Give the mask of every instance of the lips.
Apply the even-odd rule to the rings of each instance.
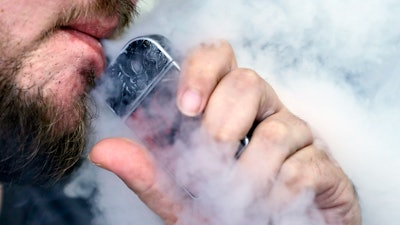
[[[116,30],[118,23],[117,17],[110,17],[108,18],[99,18],[90,20],[84,19],[78,20],[65,26],[61,27],[62,31],[69,35],[71,41],[78,41],[86,44],[93,53],[91,59],[87,59],[94,64],[96,77],[100,76],[103,71],[105,67],[106,62],[102,45],[101,46],[100,40],[108,37]]]

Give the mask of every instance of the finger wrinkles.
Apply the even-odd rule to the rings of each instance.
[[[279,147],[279,149],[284,149],[288,152],[284,155],[288,155],[294,150],[291,150],[290,143],[292,141],[291,137],[293,136],[291,127],[285,121],[278,119],[272,119],[264,122],[259,125],[255,130],[253,136],[253,140],[260,143],[264,143],[264,146],[269,146],[267,147],[274,148]]]
[[[286,145],[289,150],[287,157],[294,153],[298,150],[313,143],[313,135],[310,129],[305,121],[290,113],[286,108],[275,114],[270,116],[266,121],[272,120],[279,121],[282,125],[286,126],[287,132],[285,133],[281,133],[282,137],[286,135],[287,140],[281,140],[281,142],[285,142]],[[273,134],[268,134],[272,137],[273,137]],[[275,127],[270,125],[273,129]],[[279,135],[278,133],[274,135]]]
[[[289,145],[291,134],[290,127],[284,122],[277,120],[270,120],[259,125],[255,130],[251,139],[251,141],[242,154],[239,162],[244,165],[249,170],[257,170],[256,174],[260,174],[263,180],[274,179],[279,170],[282,163],[293,151]]]
[[[287,202],[298,196],[305,191],[310,190],[314,192],[315,198],[313,199],[316,206],[320,211],[328,224],[357,224],[351,221],[356,217],[352,214],[356,212],[359,206],[354,193],[354,188],[351,183],[341,169],[335,165],[325,151],[319,149],[314,145],[309,145],[302,149],[297,153],[286,160],[278,174],[277,182],[283,186],[280,189],[284,188],[290,197]],[[271,193],[281,191],[275,188]]]
[[[243,169],[248,171],[248,174],[255,174],[254,179],[257,179],[264,183],[269,180],[276,179],[282,167],[286,160],[300,149],[312,143],[312,137],[311,132],[304,122],[291,114],[285,110],[283,110],[278,113],[276,113],[267,118],[258,125],[255,129],[253,135],[249,144],[239,159],[239,163],[243,168]],[[292,174],[293,182],[297,179],[296,174]],[[287,172],[295,171],[295,169],[291,170]]]
[[[304,202],[308,201],[310,206],[314,203],[314,199],[317,191],[318,181],[321,177],[318,174],[325,171],[324,165],[319,166],[317,162],[319,161],[319,151],[313,145],[309,145],[299,151],[284,161],[276,177],[276,181],[270,193],[269,197],[273,200],[274,204],[278,205],[281,209],[286,208],[300,197]]]
[[[253,135],[252,140],[258,146],[268,146],[265,151],[279,151],[280,155],[281,155],[280,160],[284,160],[294,153],[298,150],[312,143],[313,138],[310,130],[306,124],[301,120],[294,116],[290,113],[284,110],[278,113],[272,115],[263,121],[258,125],[254,131]],[[279,161],[280,164],[284,161]]]
[[[292,157],[287,160],[282,166],[279,172],[276,180],[282,183],[288,188],[297,193],[302,189],[307,187],[310,188],[314,186],[314,180],[308,178],[312,178],[315,172],[317,172],[311,162],[307,160],[308,161],[301,160],[301,158],[296,157]],[[311,165],[314,169],[310,170],[309,169]],[[301,151],[307,151],[306,149]]]

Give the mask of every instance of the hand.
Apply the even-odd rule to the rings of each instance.
[[[181,80],[178,92],[178,106],[185,115],[193,116],[203,113],[203,126],[216,140],[228,142],[241,140],[253,127],[251,141],[234,166],[248,177],[257,189],[257,196],[261,196],[282,210],[301,193],[308,190],[314,191],[313,202],[327,224],[361,225],[359,203],[351,182],[322,146],[317,145],[307,124],[287,110],[270,86],[252,70],[238,68],[232,47],[223,41],[215,44],[203,45],[193,51],[182,66]],[[130,140],[113,138],[104,140],[95,145],[90,154],[90,159],[96,164],[116,174],[156,213],[164,220],[165,224],[181,224],[179,216],[182,210],[190,206],[189,201],[169,177],[157,168],[151,155],[143,146]],[[279,221],[271,220],[273,224],[279,224]]]

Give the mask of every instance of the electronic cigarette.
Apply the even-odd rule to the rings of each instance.
[[[132,39],[123,49],[116,59],[106,70],[99,83],[102,89],[106,94],[105,101],[115,114],[119,116],[124,122],[135,134],[140,141],[153,153],[155,157],[166,170],[169,174],[174,174],[174,159],[180,155],[174,149],[177,140],[181,146],[186,144],[190,145],[188,136],[195,128],[200,126],[200,117],[188,117],[180,113],[176,105],[176,94],[179,78],[180,69],[178,63],[171,55],[170,43],[165,37],[158,35],[150,35]],[[247,143],[247,139],[241,141],[241,145],[240,149],[237,153],[237,158],[239,153]]]

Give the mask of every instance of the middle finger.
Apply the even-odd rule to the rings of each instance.
[[[275,179],[286,159],[300,149],[313,143],[313,137],[311,131],[305,122],[298,118],[285,109],[270,116],[261,122],[255,129],[250,142],[241,156],[238,163],[245,173],[253,177],[253,180],[258,181],[270,182]]]

